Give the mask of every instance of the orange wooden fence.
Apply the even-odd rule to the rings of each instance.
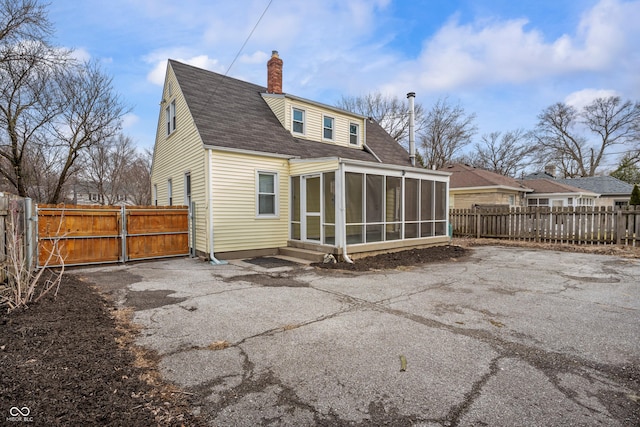
[[[189,208],[180,206],[160,207],[49,205],[37,205],[38,266],[77,265],[122,262],[133,260],[189,255]]]

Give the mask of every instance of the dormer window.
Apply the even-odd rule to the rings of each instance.
[[[350,144],[354,145],[358,145],[359,141],[359,125],[355,123],[350,123],[350,131],[349,136],[350,140]]]
[[[305,114],[304,110],[294,108],[293,111],[292,129],[293,133],[305,134],[304,133],[304,124]]]
[[[334,138],[334,118],[326,116],[324,116],[323,119],[323,139],[329,140],[333,140]]]

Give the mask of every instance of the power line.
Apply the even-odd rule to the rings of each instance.
[[[273,0],[270,0],[259,18],[256,22],[251,31],[238,51],[233,60],[225,72],[222,78],[218,82],[214,88],[213,92],[209,96],[207,99],[206,104],[208,104],[210,100],[216,93],[219,87],[222,82],[223,78],[227,78],[228,74],[250,39],[273,2]]]

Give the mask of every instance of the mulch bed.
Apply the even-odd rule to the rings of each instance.
[[[72,275],[65,275],[57,296],[49,295],[27,308],[0,314],[0,421],[15,421],[27,413],[34,425],[99,425],[103,426],[202,425],[200,421],[191,414],[186,394],[159,381],[152,354],[131,346],[133,332],[121,325],[127,324],[122,313],[108,308],[109,304],[91,286]],[[20,409],[22,415],[16,411],[14,407]]]
[[[392,269],[404,266],[409,266],[434,262],[452,261],[467,256],[471,251],[460,246],[448,245],[444,245],[420,249],[414,249],[391,253],[387,253],[356,259],[353,264],[343,261],[332,263],[316,263],[310,264],[316,267],[327,269],[333,269],[355,271],[362,271]]]

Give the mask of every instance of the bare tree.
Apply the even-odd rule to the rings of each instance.
[[[461,105],[452,106],[446,97],[438,100],[431,110],[427,112],[424,127],[419,136],[419,146],[422,150],[422,156],[425,167],[439,169],[460,155],[461,150],[469,144],[477,129],[474,123],[475,114],[467,114]]]
[[[0,0],[0,61],[3,62],[15,58],[15,52],[11,47],[23,40],[29,40],[43,43],[52,31],[52,27],[48,17],[45,5],[41,4],[36,0]]]
[[[0,172],[20,196],[28,196],[28,189],[32,184],[26,170],[25,156],[31,147],[36,151],[35,146],[45,144],[47,129],[55,117],[62,112],[63,108],[56,82],[62,70],[62,65],[66,59],[66,54],[39,43],[25,43],[14,48],[21,58],[0,62],[0,133],[0,159]]]
[[[151,150],[147,149],[136,155],[126,171],[124,181],[124,186],[132,202],[136,205],[151,205],[151,163],[153,155]]]
[[[474,145],[474,150],[471,154],[472,162],[474,166],[495,172],[502,175],[515,177],[521,172],[531,163],[530,157],[535,151],[537,147],[533,144],[529,144],[529,134],[522,129],[504,132],[506,133],[496,132],[482,135],[481,142]]]
[[[112,79],[102,72],[96,64],[87,63],[78,67],[74,67],[71,73],[67,74],[61,83],[62,92],[64,96],[64,108],[62,112],[56,119],[54,130],[54,145],[63,161],[58,176],[56,187],[48,203],[57,203],[62,196],[64,185],[73,171],[74,164],[84,151],[107,141],[120,131],[122,116],[128,111],[114,91],[112,85]]]
[[[556,163],[565,177],[581,177],[594,176],[608,150],[613,146],[638,143],[640,139],[640,102],[622,101],[620,97],[614,96],[606,98],[599,98],[579,111],[573,107],[560,102],[546,108],[538,117],[539,120],[533,135],[540,146],[541,154],[547,158],[547,162]]]
[[[405,145],[408,145],[409,127],[408,100],[396,97],[384,95],[379,92],[375,92],[363,96],[353,97],[343,97],[336,103],[336,107],[349,111],[371,118],[383,127],[396,141]],[[419,133],[423,127],[424,121],[424,109],[420,103],[414,103],[415,119],[415,132]]]
[[[44,6],[33,0],[0,0],[0,174],[9,187],[21,196],[32,196],[38,201],[56,203],[64,197],[66,181],[78,170],[77,161],[83,151],[108,139],[119,131],[122,116],[126,113],[125,108],[113,90],[111,80],[93,63],[77,63],[68,50],[52,47],[46,42],[51,30]]]
[[[131,138],[119,133],[116,137],[110,138],[103,143],[90,146],[84,154],[83,166],[79,175],[81,180],[91,186],[98,195],[100,204],[112,205],[118,203],[122,197],[127,195],[127,183],[129,170],[135,161],[137,154]]]

